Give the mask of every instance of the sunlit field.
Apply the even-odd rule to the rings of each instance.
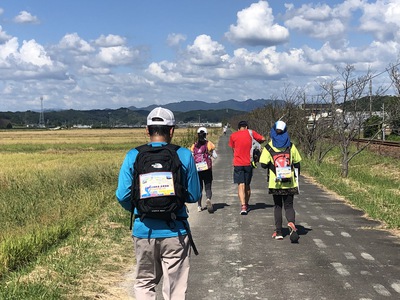
[[[85,222],[100,215],[105,208],[115,201],[115,192],[119,168],[126,153],[129,149],[149,141],[144,128],[138,129],[93,129],[26,131],[0,131],[0,242],[0,278],[8,272],[22,267],[81,227]],[[194,129],[176,129],[173,143],[187,147],[193,142],[196,136]],[[220,130],[216,129],[209,133],[210,140],[217,136]]]

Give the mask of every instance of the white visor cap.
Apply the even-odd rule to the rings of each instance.
[[[156,107],[151,111],[147,117],[147,126],[154,125],[175,126],[175,120],[174,115],[170,110],[160,107]]]
[[[208,133],[206,128],[204,127],[200,127],[199,129],[198,127],[197,133],[199,133],[203,132],[207,134]]]
[[[275,126],[277,130],[281,130],[284,131],[286,127],[286,123],[282,121],[280,121],[280,120],[276,122],[275,125]]]

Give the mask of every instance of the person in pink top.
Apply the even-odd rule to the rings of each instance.
[[[238,183],[238,196],[241,203],[241,215],[247,215],[249,209],[248,205],[251,194],[250,184],[252,179],[253,168],[251,165],[251,158],[250,154],[252,146],[252,138],[249,131],[247,121],[240,121],[238,124],[238,131],[231,134],[228,145],[233,149],[233,164],[234,168],[233,175],[234,183]],[[261,143],[265,141],[265,137],[253,130],[252,131],[254,139]]]

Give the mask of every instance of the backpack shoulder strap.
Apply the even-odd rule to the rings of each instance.
[[[152,148],[151,146],[147,144],[142,144],[144,145],[137,146],[135,149],[140,153],[144,151],[150,149],[148,148]]]
[[[272,148],[268,142],[265,146],[265,148],[271,155],[272,156],[275,152]]]
[[[170,149],[171,150],[176,151],[181,147],[178,145],[172,144],[168,143],[170,144],[167,144],[163,147],[166,147]]]

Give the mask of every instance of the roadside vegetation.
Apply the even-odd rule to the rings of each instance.
[[[333,148],[327,155],[321,164],[315,160],[304,157],[304,163],[302,166],[302,171],[313,178],[327,189],[334,192],[346,199],[348,203],[362,210],[371,218],[381,221],[384,228],[400,230],[400,160],[395,158],[381,156],[377,153],[366,150],[357,155],[352,162],[348,176],[344,178],[340,176],[341,169],[340,160],[340,152],[338,148]]]

